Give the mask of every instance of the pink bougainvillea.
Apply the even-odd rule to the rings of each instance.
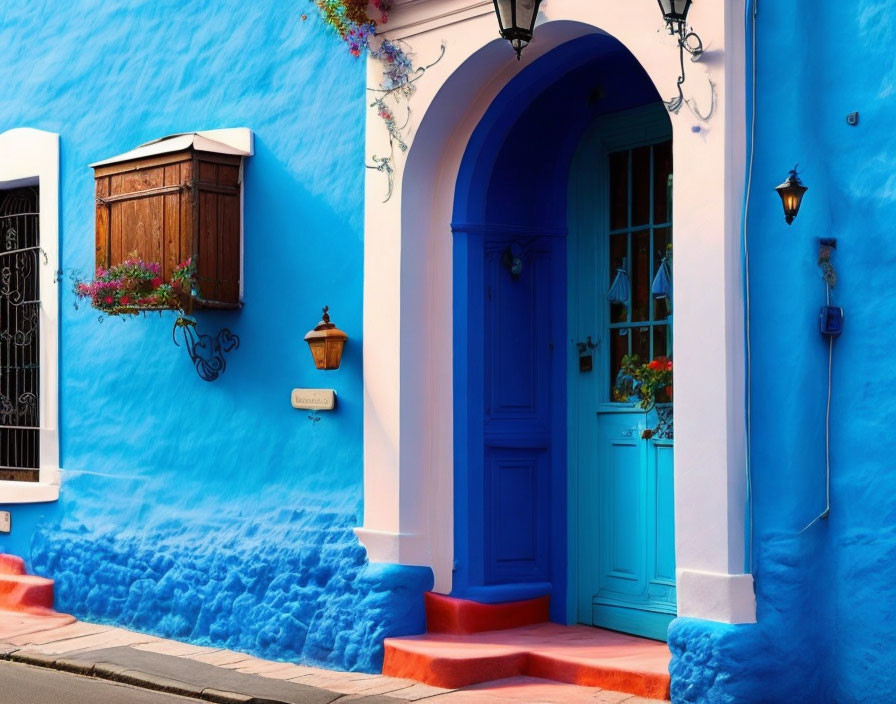
[[[146,262],[133,253],[128,259],[108,269],[98,268],[92,281],[75,281],[73,291],[78,298],[88,299],[94,307],[110,315],[133,314],[149,309],[160,309],[182,310],[184,298],[188,298],[194,284],[195,268],[189,258],[175,268],[170,281],[165,282],[161,276],[162,268],[157,262]]]

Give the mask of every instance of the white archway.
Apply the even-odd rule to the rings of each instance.
[[[678,67],[675,40],[666,35],[657,8],[651,2],[620,3],[609,0],[545,0],[534,40],[520,64],[497,34],[493,3],[469,0],[405,0],[392,9],[388,36],[408,41],[420,63],[428,63],[446,45],[445,57],[419,81],[411,105],[407,155],[396,154],[393,197],[384,203],[384,175],[369,170],[365,197],[364,372],[364,526],[356,530],[372,561],[432,566],[437,591],[450,592],[453,557],[453,484],[452,259],[451,219],[456,178],[469,138],[494,98],[520,70],[560,44],[601,30],[617,38],[632,52],[664,95],[674,93]],[[716,114],[705,124],[686,111],[672,116],[676,170],[674,225],[676,236],[676,408],[675,485],[679,615],[728,622],[755,621],[752,576],[744,574],[744,362],[740,224],[745,160],[743,2],[695,4],[689,17],[708,48],[701,64],[690,65],[687,87],[702,91],[701,102],[709,101],[709,76],[716,90]],[[368,112],[367,155],[388,153],[388,140],[377,115]],[[371,86],[380,79],[376,60],[368,66]]]

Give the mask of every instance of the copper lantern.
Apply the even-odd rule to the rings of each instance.
[[[329,321],[328,306],[324,306],[322,319],[314,328],[306,334],[304,338],[308,344],[317,369],[328,370],[339,368],[344,346],[348,336]]]

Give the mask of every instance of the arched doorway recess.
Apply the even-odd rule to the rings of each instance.
[[[372,561],[432,566],[438,591],[449,593],[453,586],[454,546],[470,526],[455,524],[455,448],[465,440],[454,419],[470,410],[455,392],[455,349],[465,349],[466,330],[455,324],[456,289],[469,283],[454,274],[452,224],[463,155],[473,148],[489,107],[528,64],[536,76],[540,57],[571,41],[589,35],[611,35],[630,51],[656,86],[673,88],[677,76],[673,41],[663,35],[656,8],[647,3],[598,3],[582,0],[551,0],[545,4],[534,41],[520,65],[495,36],[493,11],[483,3],[450,0],[446,2],[399,3],[392,14],[392,37],[408,39],[421,60],[436,54],[442,41],[448,46],[445,58],[428,72],[412,102],[411,149],[396,162],[394,198],[382,204],[382,182],[371,172],[365,190],[365,526],[356,529]],[[743,10],[740,3],[706,3],[694,7],[691,19],[711,48],[704,64],[717,90],[716,113],[707,125],[684,113],[672,116],[675,164],[674,227],[676,235],[676,363],[675,530],[679,615],[729,622],[750,622],[756,619],[751,576],[744,574],[743,369],[742,303],[739,240],[745,138],[743,118]],[[374,122],[368,126],[368,153],[385,153],[382,133]],[[527,86],[520,85],[518,99],[525,103]],[[575,619],[569,599],[565,619]],[[370,81],[376,81],[376,65],[370,65]],[[553,557],[562,565],[567,555]]]

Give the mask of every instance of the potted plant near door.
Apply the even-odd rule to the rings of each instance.
[[[647,363],[642,363],[636,353],[622,357],[620,369],[613,391],[613,400],[638,403],[644,410],[649,410],[659,403],[672,403],[673,385],[673,361],[668,357],[660,356]]]
[[[641,435],[643,439],[658,438],[671,439],[673,435],[672,416],[673,382],[673,363],[670,358],[663,356],[658,357],[645,364],[641,363],[638,355],[627,355],[622,359],[620,371],[613,389],[613,400],[633,402],[640,406],[647,413],[656,412],[656,422],[654,427],[643,430]]]

